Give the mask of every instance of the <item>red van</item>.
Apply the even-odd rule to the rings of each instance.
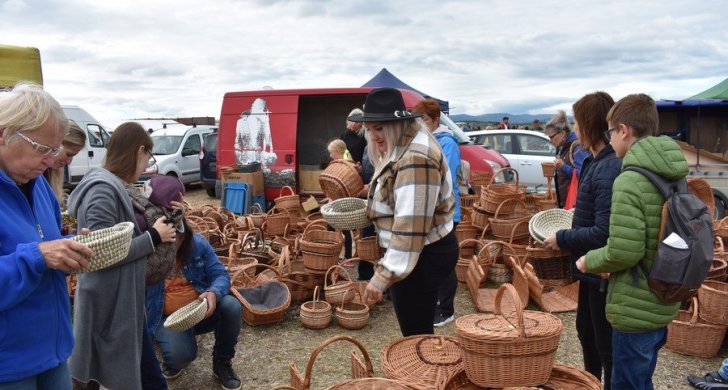
[[[218,176],[220,168],[239,163],[259,162],[264,170],[266,199],[271,200],[279,196],[282,186],[291,186],[297,193],[320,192],[318,178],[321,164],[328,156],[326,149],[328,142],[339,137],[344,130],[347,115],[354,107],[362,107],[371,88],[339,88],[331,89],[264,90],[225,93],[220,118],[217,144]],[[469,138],[444,114],[441,120],[452,129],[459,140],[462,158],[471,164],[471,173],[492,171],[508,165],[508,161],[497,152],[470,144]],[[420,94],[407,90],[401,90],[408,109],[423,98]]]

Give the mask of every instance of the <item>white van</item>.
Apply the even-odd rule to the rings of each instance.
[[[196,126],[170,126],[155,131],[151,134],[154,141],[152,153],[156,161],[144,174],[143,178],[153,174],[170,175],[176,176],[185,184],[200,181],[200,168],[199,155],[202,145],[202,137],[216,130],[218,126],[198,125]]]
[[[85,146],[73,159],[72,163],[65,167],[65,181],[67,185],[74,185],[78,183],[86,172],[92,168],[101,166],[106,153],[106,149],[110,136],[110,132],[97,120],[85,110],[77,106],[64,105],[62,107],[67,117],[77,123],[81,128],[86,130],[87,137]]]

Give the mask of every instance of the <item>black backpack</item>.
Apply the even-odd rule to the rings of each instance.
[[[664,304],[672,304],[684,301],[694,296],[706,277],[713,262],[713,232],[712,217],[706,205],[696,196],[688,191],[686,178],[675,181],[668,181],[659,175],[640,167],[630,166],[625,169],[638,172],[648,178],[660,191],[665,199],[668,217],[662,221],[663,228],[652,268],[648,270],[642,260],[638,265],[647,277],[649,286]],[[687,249],[674,248],[662,241],[672,233],[679,235],[687,244]],[[632,270],[633,279],[637,279],[636,266]]]

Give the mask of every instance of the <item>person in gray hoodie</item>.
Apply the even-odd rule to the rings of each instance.
[[[109,142],[103,167],[90,170],[71,194],[68,201],[68,212],[77,218],[79,230],[88,227],[91,231],[110,227],[126,221],[135,223],[135,230],[128,256],[118,264],[109,268],[79,275],[75,297],[73,331],[76,343],[69,362],[73,379],[77,382],[86,383],[92,388],[100,386],[111,389],[137,390],[153,388],[166,388],[145,324],[145,312],[144,308],[146,259],[154,250],[154,246],[162,242],[175,242],[175,227],[161,216],[148,231],[142,232],[137,225],[131,200],[128,192],[149,164],[153,140],[139,124],[130,122],[121,125],[115,130]],[[156,367],[156,374],[142,385],[142,352],[145,347],[151,350],[151,357],[147,352],[146,357],[151,362],[144,367]]]

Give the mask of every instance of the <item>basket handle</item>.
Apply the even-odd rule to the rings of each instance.
[[[346,302],[346,297],[347,295],[350,291],[358,295],[359,301],[360,304],[364,304],[363,301],[361,294],[357,288],[349,288],[343,294],[339,308],[343,309]],[[355,298],[352,298],[353,302]]]
[[[519,177],[518,172],[516,169],[509,167],[504,167],[494,172],[489,181],[488,185],[491,185],[499,174],[503,173],[504,175],[504,181],[505,179],[505,172],[512,171],[514,171],[513,172],[515,176],[515,184],[517,189],[519,182]]]
[[[519,202],[522,206],[524,211],[526,208],[525,203],[519,199],[517,198],[509,198],[501,202],[497,208],[493,218],[498,219],[499,213],[503,205],[508,203],[511,202]]]
[[[313,366],[317,357],[324,348],[337,341],[348,341],[354,344],[361,352],[364,358],[366,369],[370,377],[373,376],[373,366],[369,354],[363,345],[355,339],[351,337],[342,335],[338,335],[328,339],[323,342],[313,351],[306,368],[303,386],[303,389],[310,389],[311,381],[311,377]]]
[[[526,338],[522,306],[522,302],[514,286],[509,283],[504,283],[498,290],[495,297],[494,314],[497,315],[502,315],[501,308],[501,303],[503,295],[507,290],[512,299],[514,304],[517,323],[513,324],[519,332],[521,337]]]
[[[698,298],[694,296],[691,301],[692,315],[689,321],[690,326],[691,325],[695,325],[697,323],[698,319],[698,307],[699,303]]]
[[[715,236],[715,239],[714,252],[723,252],[725,251],[724,247],[724,243],[722,237],[718,236]]]
[[[251,205],[248,211],[249,211],[249,215],[250,214],[262,213],[262,209],[260,205],[257,202],[252,205]]]
[[[327,229],[326,227],[321,225],[321,224],[316,223],[312,223],[307,226],[306,227],[303,232],[303,237],[307,237],[307,233],[311,231],[317,230],[326,231]]]
[[[279,196],[279,197],[283,197],[284,195],[283,193],[285,189],[288,189],[290,192],[289,196],[295,195],[295,193],[291,187],[289,186],[284,186],[280,189]]]
[[[352,282],[351,277],[346,270],[342,266],[337,264],[338,265],[331,266],[326,272],[324,280],[324,289],[329,286],[328,282],[329,278],[329,273],[333,270],[337,270],[337,274],[332,274],[332,284],[336,283],[338,279],[338,275],[341,275],[341,270],[346,275],[345,279],[346,279],[350,282]]]
[[[314,289],[313,298],[313,302],[315,302],[319,301],[319,287],[317,284]]]
[[[514,237],[515,232],[520,225],[525,223],[526,224],[530,221],[521,221],[514,224],[514,226],[512,228],[509,242],[507,243],[511,244],[513,243]]]

